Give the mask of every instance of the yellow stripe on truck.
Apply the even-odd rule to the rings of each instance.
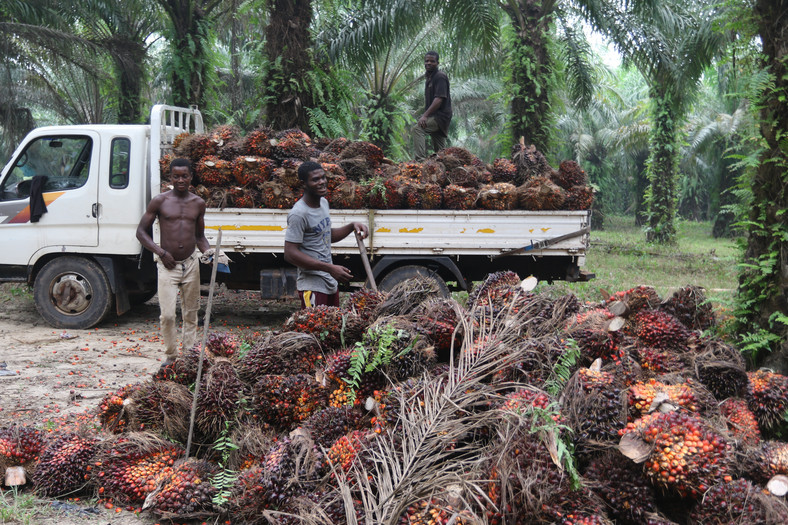
[[[206,225],[205,227],[206,229],[217,230],[220,228],[224,231],[283,231],[286,229],[282,226],[270,225],[224,225],[210,226]]]

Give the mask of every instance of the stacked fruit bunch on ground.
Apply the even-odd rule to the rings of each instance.
[[[685,287],[664,300],[648,285],[620,291],[590,305],[555,289],[526,286],[513,272],[501,272],[477,284],[463,303],[442,296],[432,280],[413,279],[388,292],[358,291],[346,297],[342,307],[316,307],[295,312],[278,330],[250,335],[214,331],[204,346],[184,350],[174,363],[147,380],[112,391],[92,410],[98,425],[75,432],[46,432],[21,425],[0,429],[0,466],[21,469],[32,491],[47,497],[91,496],[178,523],[209,520],[248,524],[268,523],[463,524],[493,523],[626,524],[788,523],[788,445],[785,441],[788,378],[770,370],[749,370],[734,346],[708,335],[716,319],[699,287]],[[292,135],[286,147],[296,150],[303,136]],[[194,426],[189,424],[196,393]]]
[[[162,191],[169,189],[168,165],[175,156],[191,158],[194,168],[193,191],[206,200],[210,208],[268,208],[289,209],[303,192],[297,176],[298,165],[308,160],[320,163],[326,172],[328,183],[328,199],[333,209],[394,209],[589,210],[593,201],[593,191],[584,172],[575,161],[562,161],[557,168],[550,166],[543,154],[531,146],[515,145],[510,158],[498,158],[488,165],[464,148],[449,147],[421,162],[411,161],[396,163],[386,158],[379,147],[369,142],[345,139],[314,139],[297,129],[276,131],[262,126],[241,137],[240,129],[230,126],[219,126],[205,134],[182,134],[174,139],[172,151],[160,160]]]

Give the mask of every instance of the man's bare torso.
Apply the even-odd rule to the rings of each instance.
[[[161,233],[160,246],[170,253],[175,260],[184,260],[194,252],[197,240],[196,235],[197,219],[204,214],[205,205],[203,200],[197,196],[190,193],[183,197],[178,197],[172,190],[157,196],[162,199],[158,209],[158,216]]]

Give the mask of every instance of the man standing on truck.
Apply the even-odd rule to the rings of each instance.
[[[176,303],[179,289],[181,293],[181,306],[183,322],[182,339],[184,349],[190,349],[197,342],[198,313],[200,302],[199,258],[194,247],[206,253],[210,246],[204,234],[204,219],[206,204],[200,197],[189,192],[189,188],[192,177],[190,159],[176,158],[170,163],[170,173],[173,189],[155,196],[150,202],[137,228],[136,235],[141,244],[155,255],[158,269],[158,295],[161,313],[160,320],[161,331],[166,350],[164,366],[173,362],[177,356],[176,315]],[[152,239],[152,224],[159,219],[160,234],[160,246]]]
[[[452,117],[452,112],[449,82],[447,75],[438,69],[439,61],[438,52],[430,51],[425,54],[424,62],[425,66],[425,110],[418,120],[417,124],[413,129],[413,135],[415,155],[415,160],[422,160],[427,156],[426,135],[430,135],[434,151],[437,152],[445,148],[449,125]]]
[[[338,228],[332,228],[328,202],[325,197],[327,193],[327,181],[324,169],[316,162],[306,161],[298,167],[298,176],[304,187],[303,197],[296,202],[288,215],[288,225],[285,237],[284,259],[298,268],[297,287],[303,308],[319,305],[339,306],[338,282],[348,283],[353,276],[347,267],[333,264],[331,252],[331,243],[340,241],[354,231],[364,239],[368,234],[368,228],[364,223],[353,222]]]

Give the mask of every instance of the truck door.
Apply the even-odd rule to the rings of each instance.
[[[0,185],[0,222],[2,226],[4,245],[10,249],[0,250],[0,263],[17,264],[27,264],[35,251],[55,246],[73,246],[96,247],[98,242],[97,199],[100,142],[98,133],[81,129],[77,134],[48,134],[33,138],[15,159]],[[40,182],[47,211],[35,222],[36,217],[31,217],[31,190],[35,187],[33,179],[41,175]]]

